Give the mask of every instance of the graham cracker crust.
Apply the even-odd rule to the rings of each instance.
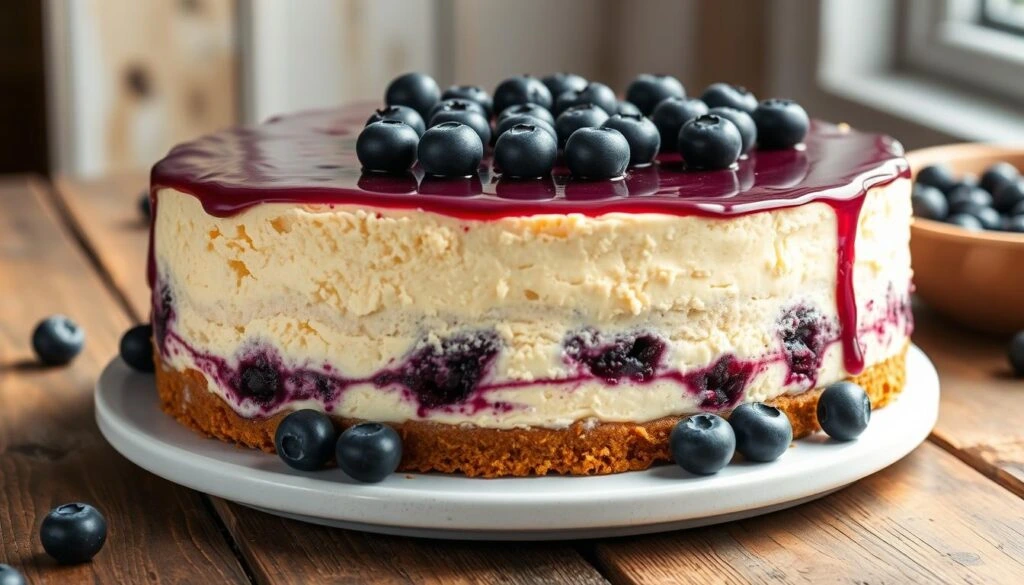
[[[643,423],[589,423],[580,421],[565,429],[530,428],[522,429],[491,429],[412,421],[391,425],[403,439],[403,457],[399,471],[461,473],[473,477],[526,476],[553,473],[573,475],[598,475],[645,469],[657,463],[671,461],[667,436],[682,417],[674,416]],[[286,412],[268,418],[247,419],[240,416],[221,398],[208,390],[205,378],[196,370],[179,371],[164,367],[157,354],[156,382],[162,409],[184,425],[208,436],[273,453],[275,430]],[[863,387],[869,395],[873,409],[885,406],[903,390],[906,375],[905,348],[898,355],[866,369],[850,379]],[[801,394],[780,396],[768,402],[786,413],[792,423],[795,439],[819,430],[815,409],[822,389],[818,388]],[[360,421],[332,416],[340,429]]]

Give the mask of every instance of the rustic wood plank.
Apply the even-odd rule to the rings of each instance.
[[[656,536],[612,540],[596,544],[596,558],[614,584],[750,583],[1019,583],[1024,571],[1024,502],[979,474],[933,444],[926,443],[901,462],[821,500],[785,511],[733,523]]]
[[[27,178],[0,178],[0,372],[0,493],[0,561],[17,566],[31,583],[179,583],[183,582],[244,583],[250,582],[198,493],[173,485],[138,468],[117,454],[101,437],[94,421],[92,390],[101,368],[116,354],[118,337],[130,323],[53,211],[45,183]],[[80,500],[95,504],[108,518],[109,534],[105,548],[90,564],[59,568],[42,550],[37,533],[40,521],[55,504]],[[67,313],[88,331],[85,351],[69,366],[57,368],[37,367],[30,345],[31,332],[38,319],[53,313]]]

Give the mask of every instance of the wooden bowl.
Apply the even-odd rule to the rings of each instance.
[[[912,225],[910,245],[916,292],[928,305],[964,326],[981,331],[1004,334],[1024,329],[1024,234],[992,231],[971,231],[952,225],[916,217]],[[923,149],[910,152],[906,155],[913,173],[931,164],[945,163],[959,176],[969,173],[979,175],[992,164],[1005,160],[1024,171],[1024,147],[1012,147],[983,144],[965,143]]]

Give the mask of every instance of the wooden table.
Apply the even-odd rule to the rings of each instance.
[[[1010,378],[1003,342],[960,331],[931,314],[921,311],[915,340],[936,362],[943,384],[941,416],[930,440],[897,464],[821,500],[781,512],[724,525],[651,536],[591,541],[532,544],[441,542],[381,536],[313,526],[268,515],[171,484],[129,463],[104,442],[92,417],[92,387],[102,366],[116,353],[119,336],[130,324],[147,318],[147,292],[143,274],[147,235],[136,204],[147,178],[141,174],[90,181],[57,180],[53,185],[33,176],[0,178],[0,538],[0,561],[19,567],[31,583],[564,583],[577,584],[620,583],[1024,583],[1024,382]],[[41,520],[52,505],[73,500],[91,501],[107,515],[110,529],[106,547],[90,564],[59,568],[43,552],[36,533]],[[41,318],[57,311],[70,315],[87,329],[87,349],[67,368],[43,369],[34,364],[29,343],[32,327]]]

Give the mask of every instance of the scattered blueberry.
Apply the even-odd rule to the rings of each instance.
[[[1014,216],[1009,216],[1005,217],[1001,229],[1004,231],[1018,233],[1024,233],[1024,215],[1018,215]]]
[[[729,422],[735,433],[737,450],[748,460],[759,462],[770,462],[781,456],[788,448],[793,439],[792,427],[787,415],[778,409],[764,403],[756,402],[739,405],[730,415]]]
[[[355,425],[345,430],[338,439],[336,447],[336,456],[339,467],[350,477],[360,482],[379,482],[395,471],[400,463],[402,455],[402,445],[401,438],[390,426],[373,422],[368,422]]]
[[[661,102],[668,98],[685,98],[685,91],[683,85],[675,77],[657,74],[639,74],[628,86],[626,92],[626,100],[636,105],[644,115],[650,116]]]
[[[619,100],[616,112],[618,114],[632,116],[644,116],[636,105],[628,101]]]
[[[623,134],[629,144],[630,152],[630,166],[634,167],[648,165],[654,160],[660,148],[660,135],[656,126],[648,119],[637,112],[637,114],[617,114],[605,120],[601,127],[612,128]]]
[[[494,161],[503,176],[522,178],[532,178],[548,175],[553,168],[557,155],[557,143],[550,134],[536,125],[530,124],[517,124],[501,135],[496,143],[494,151]]]
[[[1012,213],[1013,210],[1024,202],[1024,179],[1019,179],[1006,182],[1000,186],[996,191],[992,192],[993,200],[993,205],[998,212],[1005,213]]]
[[[400,76],[391,81],[385,91],[385,104],[390,105],[398,105],[407,106],[417,111],[424,120],[429,119],[429,112],[440,99],[441,94],[440,89],[433,78],[422,73],[412,72]]]
[[[384,120],[367,125],[359,134],[356,145],[357,158],[366,170],[395,173],[408,170],[416,160],[418,143],[420,136],[412,126],[397,120]]]
[[[979,231],[984,229],[980,220],[974,216],[964,213],[957,213],[948,216],[945,221],[950,224],[956,225],[962,228],[972,231]]]
[[[746,154],[753,146],[756,142],[757,138],[757,128],[751,116],[744,111],[729,107],[715,107],[710,109],[708,113],[727,119],[734,124],[739,131],[742,139],[742,143],[741,154]]]
[[[0,564],[0,585],[26,585],[26,582],[22,574],[8,564]]]
[[[1024,331],[1020,331],[1015,334],[1011,340],[1008,350],[1008,356],[1015,375],[1019,377],[1024,377]]]
[[[429,127],[433,127],[446,122],[456,122],[467,125],[475,131],[483,144],[489,144],[491,140],[491,127],[489,121],[484,114],[473,109],[466,109],[464,104],[473,103],[460,100],[458,103],[447,104],[430,119]]]
[[[658,103],[650,117],[652,121],[658,129],[661,137],[661,150],[665,152],[677,150],[677,142],[680,130],[685,123],[709,112],[705,103],[698,99],[689,99],[677,97],[670,97]]]
[[[502,112],[510,106],[527,103],[535,103],[547,109],[551,108],[553,104],[552,95],[546,86],[537,78],[530,76],[515,76],[502,81],[495,90],[493,96],[493,106],[495,112]]]
[[[378,109],[367,120],[366,125],[385,120],[395,120],[403,122],[412,127],[420,137],[426,129],[425,120],[416,110],[407,106],[393,105]]]
[[[758,108],[758,100],[752,93],[742,86],[723,83],[714,83],[706,88],[701,98],[710,108],[727,107],[751,114]]]
[[[577,130],[570,136],[565,146],[565,159],[570,172],[577,177],[591,179],[608,179],[623,176],[630,159],[629,143],[620,132],[611,128],[599,128],[585,127]]]
[[[916,175],[915,182],[935,187],[944,193],[950,190],[956,182],[956,181],[950,168],[943,164],[934,164],[921,169]]]
[[[476,131],[467,125],[452,121],[439,124],[428,129],[420,140],[417,152],[419,163],[427,174],[439,176],[468,176],[476,173],[483,156],[483,143]]]
[[[315,471],[323,468],[333,456],[337,440],[337,434],[329,417],[321,411],[310,409],[302,409],[288,414],[279,424],[275,434],[275,448],[280,459],[293,468],[305,471]]]
[[[985,190],[967,185],[959,185],[947,192],[947,196],[950,210],[953,214],[963,212],[966,208],[976,206],[988,207],[993,205],[993,197]]]
[[[429,128],[430,122],[439,112],[446,111],[454,111],[459,112],[470,111],[478,113],[487,120],[490,120],[485,109],[479,104],[473,101],[459,98],[450,98],[439,101],[431,109],[426,120]]]
[[[455,98],[472,101],[480,105],[484,110],[486,117],[489,118],[493,115],[493,103],[491,98],[487,91],[478,86],[470,85],[452,85],[445,90],[441,96],[442,100]]]
[[[568,139],[576,130],[586,127],[596,128],[602,125],[609,117],[605,111],[595,104],[588,103],[571,107],[560,114],[555,123],[555,129],[557,134],[559,147],[564,148]]]
[[[688,167],[698,169],[725,169],[734,164],[740,155],[742,148],[742,137],[738,129],[731,121],[713,114],[707,114],[689,121],[682,126],[678,138],[678,149]]]
[[[140,214],[143,218],[149,220],[151,217],[151,205],[150,194],[148,190],[141,192],[138,201],[138,206]]]
[[[942,192],[933,186],[918,183],[914,185],[911,198],[914,216],[926,219],[941,221],[945,219],[949,213],[949,205],[945,197]]]
[[[88,562],[102,549],[107,537],[107,527],[106,520],[98,510],[90,505],[82,503],[69,503],[57,507],[50,511],[43,521],[40,530],[40,538],[44,550],[60,564],[76,564]]]
[[[710,475],[718,472],[731,460],[736,448],[736,435],[727,421],[715,414],[706,413],[691,416],[677,423],[671,432],[669,439],[673,460],[685,470],[698,475]]]
[[[794,147],[802,142],[808,133],[810,124],[807,113],[800,105],[793,101],[784,99],[770,99],[761,102],[752,114],[758,133],[758,147],[765,149],[782,149]]]
[[[153,344],[152,340],[153,332],[151,325],[146,324],[133,327],[123,334],[120,341],[120,354],[122,358],[129,366],[138,371],[145,372],[151,372],[155,370]]]
[[[819,398],[817,409],[817,420],[824,432],[834,439],[841,441],[849,441],[857,438],[867,427],[871,417],[871,405],[869,397],[862,387],[850,381],[841,381],[828,385]]]
[[[549,123],[542,119],[533,116],[525,115],[510,116],[499,122],[495,131],[494,136],[499,137],[506,131],[512,127],[519,124],[527,124],[534,125],[544,131],[549,133],[552,137],[557,139],[557,134],[553,124]]]
[[[507,108],[498,115],[497,122],[499,123],[512,116],[527,115],[540,119],[552,125],[555,123],[555,119],[549,110],[536,104],[531,103],[514,105]]]
[[[1020,172],[1015,166],[1007,162],[1000,162],[994,164],[984,171],[979,182],[979,186],[994,195],[1005,185],[1016,182],[1020,177]]]
[[[595,82],[591,82],[581,90],[565,92],[557,97],[557,102],[555,108],[556,120],[558,115],[575,106],[593,104],[601,108],[609,115],[616,113],[618,108],[618,100],[613,90],[606,85]]]
[[[555,98],[569,91],[582,91],[588,83],[587,79],[575,74],[558,72],[542,78],[542,81],[549,90],[552,96]]]
[[[85,337],[85,331],[68,317],[61,315],[55,315],[46,318],[35,327],[32,337],[32,345],[35,352],[40,361],[47,365],[63,365],[68,363],[82,351],[84,345]]]

